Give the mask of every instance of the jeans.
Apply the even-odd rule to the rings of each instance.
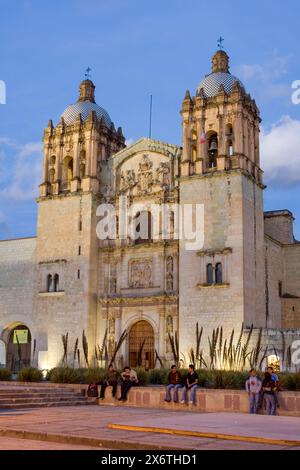
[[[189,389],[190,391],[190,401],[191,401],[195,404],[196,395],[196,391],[199,385],[195,384]],[[182,401],[187,401],[187,393],[188,389],[185,385],[182,396]]]
[[[112,396],[115,397],[117,390],[117,382],[106,382],[106,381],[102,383],[101,387],[100,398],[104,398],[105,396],[105,391],[108,386],[112,386]]]
[[[134,384],[133,382],[129,381],[123,381],[121,385],[121,399],[126,400],[127,398],[127,394],[129,390]]]
[[[165,400],[167,401],[171,401],[171,389],[174,388],[174,398],[173,396],[174,402],[178,402],[178,392],[179,388],[182,388],[182,385],[180,384],[169,384],[166,388],[166,395]]]
[[[260,396],[260,393],[252,393],[250,392],[249,396],[250,408],[250,412],[251,414],[255,414],[258,412]]]
[[[276,413],[276,405],[275,396],[272,394],[265,392],[264,395],[264,400],[265,404],[266,412],[268,415],[275,415]]]

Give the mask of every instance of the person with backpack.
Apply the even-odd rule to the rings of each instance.
[[[246,390],[248,393],[249,397],[250,413],[253,414],[257,414],[259,406],[260,396],[260,392],[262,388],[262,383],[257,374],[256,370],[253,367],[249,372],[249,377],[246,382],[245,385]]]
[[[265,407],[266,411],[268,415],[275,415],[276,413],[276,403],[275,399],[276,385],[274,380],[272,380],[272,376],[269,372],[265,372],[265,376],[262,385],[263,395]]]
[[[176,366],[177,365],[172,365],[171,370],[168,376],[168,384],[166,388],[166,394],[165,401],[167,402],[171,402],[171,389],[174,388],[174,395],[173,400],[176,404],[178,401],[178,390],[183,386],[181,382],[181,374],[178,370]]]
[[[116,369],[115,371],[113,364],[110,364],[107,371],[106,376],[101,386],[100,397],[103,400],[105,397],[105,391],[108,386],[112,386],[112,397],[116,396],[118,381],[118,373]]]
[[[190,391],[190,399],[189,403],[191,404],[195,404],[196,395],[196,391],[198,387],[198,382],[199,378],[197,373],[195,371],[195,366],[192,364],[189,365],[188,373],[186,381],[186,384],[183,391],[181,403],[183,404],[187,402],[187,392]]]
[[[279,407],[278,393],[277,393],[279,389],[279,379],[278,375],[274,372],[274,368],[271,366],[269,366],[266,370],[271,376],[272,379],[275,383],[276,387],[276,391],[274,392],[275,404],[276,407]]]

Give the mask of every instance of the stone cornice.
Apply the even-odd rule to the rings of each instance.
[[[100,305],[105,306],[120,306],[135,305],[139,305],[150,304],[148,305],[157,304],[176,304],[178,300],[178,295],[169,295],[166,294],[162,295],[157,295],[137,297],[121,297],[123,296],[115,297],[99,297],[99,301]]]
[[[200,256],[207,256],[211,257],[217,255],[226,255],[230,253],[233,251],[231,247],[224,247],[226,248],[217,249],[213,250],[213,249],[202,250],[197,252],[197,255]]]

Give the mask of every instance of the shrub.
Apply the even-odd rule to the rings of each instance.
[[[300,391],[300,372],[296,372],[298,373],[292,373],[280,374],[279,379],[281,385],[283,389],[289,390],[292,391]]]
[[[6,368],[0,368],[0,381],[10,381],[12,373],[10,369]]]
[[[77,370],[81,377],[82,382],[85,383],[89,384],[93,382],[103,382],[105,378],[106,374],[106,370],[101,368],[87,368],[85,369],[79,369]]]
[[[136,371],[138,378],[139,382],[138,384],[139,386],[143,386],[148,385],[149,381],[149,375],[147,371],[144,368],[140,367],[136,367],[134,370]]]
[[[21,369],[18,374],[17,379],[18,381],[27,382],[39,382],[43,380],[43,375],[41,371],[39,369],[31,367],[28,367]]]
[[[150,384],[158,384],[163,385],[167,384],[168,379],[169,369],[161,368],[159,369],[153,369],[149,370],[148,375],[148,379]]]
[[[83,375],[81,371],[80,373],[80,369],[75,369],[68,367],[57,367],[50,370],[47,375],[47,380],[48,380],[53,383],[79,383],[83,382]]]

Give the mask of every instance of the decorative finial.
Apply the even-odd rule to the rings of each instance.
[[[218,47],[220,50],[224,49],[223,45],[222,44],[224,40],[225,39],[220,36],[217,43]]]
[[[91,73],[90,75],[91,69],[89,66],[86,70],[85,76],[87,80],[88,78],[88,81],[91,77]]]

